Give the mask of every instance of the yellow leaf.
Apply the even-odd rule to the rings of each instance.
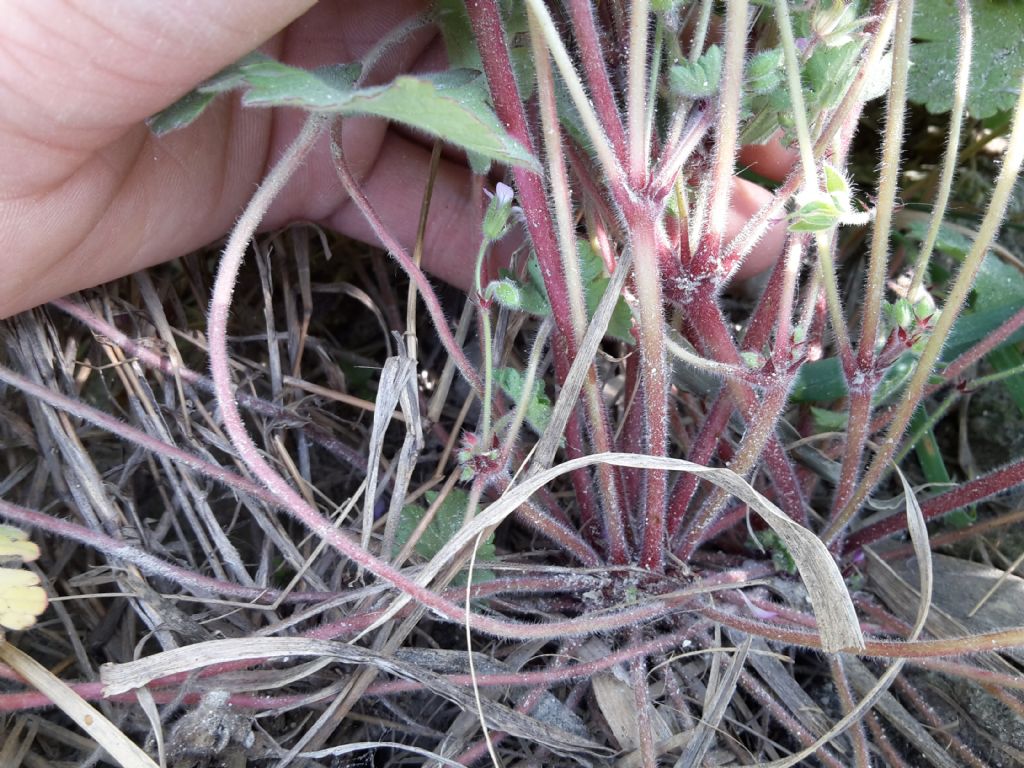
[[[0,625],[12,630],[23,630],[33,625],[37,617],[45,611],[48,603],[46,593],[39,585],[39,580],[36,574],[24,570],[0,568]]]
[[[0,525],[0,561],[10,558],[15,558],[20,562],[30,562],[36,560],[40,555],[40,551],[37,545],[29,540],[26,532],[12,526]]]

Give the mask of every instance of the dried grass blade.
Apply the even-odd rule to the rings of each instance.
[[[440,551],[419,576],[419,583],[425,585],[481,532],[500,523],[544,485],[568,472],[602,463],[623,467],[689,472],[698,475],[743,501],[768,523],[789,549],[809,594],[819,626],[824,650],[830,652],[863,650],[864,641],[854,607],[842,577],[832,557],[819,539],[810,531],[795,523],[741,477],[728,469],[707,467],[680,459],[624,453],[603,453],[573,459],[532,475],[514,486],[467,525]],[[402,596],[388,612],[389,617],[408,601]]]
[[[919,569],[920,598],[916,619],[908,640],[913,641],[919,637],[926,624],[932,600],[933,582],[933,572],[927,528],[921,508],[911,487],[902,472],[894,466],[903,486],[906,502],[906,513],[909,531]],[[856,722],[887,693],[889,687],[901,671],[906,659],[900,658],[895,660],[859,703],[820,738],[800,752],[781,760],[759,765],[763,768],[788,768],[799,763],[845,731]],[[855,658],[848,661],[858,663]]]
[[[676,768],[702,765],[706,754],[711,745],[711,740],[725,712],[726,707],[734,695],[740,675],[745,664],[753,640],[753,636],[747,636],[742,644],[736,648],[734,655],[713,693],[709,690],[709,700],[695,729],[682,754],[675,764]]]
[[[106,664],[101,669],[104,696],[111,696],[141,687],[159,678],[189,672],[220,663],[244,661],[262,662],[276,658],[301,656],[328,657],[345,664],[368,665],[378,671],[417,682],[467,711],[472,711],[476,706],[472,693],[436,674],[419,667],[359,646],[333,641],[304,638],[244,638],[240,639],[209,641],[163,652],[135,661],[122,664]],[[522,714],[484,698],[480,703],[489,726],[544,745],[560,754],[577,756],[581,753],[606,756],[607,749],[588,739],[553,725]]]
[[[400,403],[405,407],[407,399],[405,392],[410,380],[414,378],[415,362],[408,357],[388,357],[382,370],[375,403],[375,410],[368,454],[368,471],[366,492],[364,498],[364,510],[362,526],[361,545],[364,549],[369,550],[370,537],[374,519],[374,510],[380,463],[385,433],[392,418],[391,414]]]
[[[4,640],[0,640],[0,659],[59,708],[81,728],[115,760],[126,768],[157,768],[157,764],[139,747],[125,736],[114,724],[66,684],[29,656]]]
[[[544,470],[551,466],[556,452],[564,436],[569,417],[579,402],[579,396],[588,371],[593,364],[598,347],[604,336],[632,263],[632,253],[628,250],[621,258],[605,290],[584,336],[580,343],[578,353],[566,377],[552,412],[548,427],[536,446],[531,467],[535,470]]]

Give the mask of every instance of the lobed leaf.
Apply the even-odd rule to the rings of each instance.
[[[0,568],[0,626],[17,631],[23,630],[35,624],[37,617],[45,611],[48,604],[47,596],[41,585],[37,575],[29,571],[10,568]]]
[[[488,104],[486,83],[480,74],[466,70],[453,70],[421,76],[401,76],[386,85],[363,88],[353,87],[359,69],[354,65],[326,68],[314,71],[300,69],[267,59],[242,68],[249,88],[243,97],[243,104],[254,106],[291,106],[343,116],[375,116],[399,122],[440,138],[470,152],[502,163],[539,169],[537,161],[522,145],[508,134]]]
[[[681,95],[693,99],[710,97],[718,91],[722,64],[722,49],[716,45],[712,45],[694,62],[684,62],[671,67],[669,77],[672,90]]]
[[[1013,108],[1024,72],[1024,3],[998,0],[976,0],[971,3],[974,29],[972,59],[966,108],[974,118],[983,119]],[[957,67],[958,14],[956,0],[918,0],[914,7],[913,36],[915,40],[911,53],[913,64],[909,72],[908,93],[910,100],[922,104],[933,114],[948,112],[952,108],[953,96],[952,85]]]

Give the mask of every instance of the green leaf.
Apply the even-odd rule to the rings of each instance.
[[[755,543],[757,547],[763,551],[767,549],[771,554],[772,560],[777,570],[793,575],[798,572],[796,562],[782,538],[773,530],[769,528],[756,533]]]
[[[545,393],[541,381],[535,380],[533,384],[533,391],[527,396],[524,392],[524,375],[514,368],[503,367],[495,370],[495,381],[510,400],[517,404],[527,397],[526,421],[537,434],[542,434],[549,424],[553,407],[551,401]]]
[[[811,411],[815,425],[820,431],[844,431],[847,429],[848,419],[847,414],[843,412],[837,412],[812,406]]]
[[[480,74],[462,70],[451,70],[423,76],[401,76],[386,85],[363,88],[354,87],[361,67],[357,64],[334,66],[311,71],[289,66],[262,56],[241,66],[240,71],[248,87],[242,99],[244,105],[265,107],[290,106],[313,111],[346,116],[371,115],[403,123],[493,161],[539,169],[537,161],[522,145],[508,134],[487,102],[486,84]]]
[[[811,201],[803,205],[791,215],[790,231],[797,232],[814,232],[825,231],[837,225],[841,213],[832,200],[824,200],[820,199]]]
[[[974,42],[967,107],[974,118],[986,118],[1014,106],[1024,70],[1024,3],[1005,0],[975,0],[971,3],[974,29]],[[916,41],[911,50],[912,65],[909,76],[909,99],[923,105],[934,114],[948,112],[952,107],[952,94],[958,51],[958,16],[956,0],[918,0],[914,7],[913,36]]]
[[[766,94],[774,90],[783,82],[783,53],[781,49],[774,48],[754,55],[747,66],[745,87],[751,92],[760,95]]]
[[[862,46],[858,41],[835,47],[817,46],[803,68],[803,80],[810,87],[807,96],[807,107],[815,111],[834,108],[838,104],[848,89],[856,73],[856,63]]]
[[[826,163],[823,165],[826,184],[826,191],[830,194],[838,194],[848,197],[850,193],[849,186],[844,176],[830,164]]]
[[[189,125],[200,116],[215,98],[215,93],[202,93],[197,90],[193,90],[186,94],[176,102],[155,115],[147,119],[146,124],[155,136],[161,136]]]
[[[970,250],[972,243],[971,239],[961,232],[946,225],[941,224],[935,246],[938,250],[962,260]],[[930,224],[928,220],[915,218],[908,226],[907,237],[919,243],[924,241]]]
[[[416,543],[414,549],[417,554],[430,561],[458,532],[464,525],[469,495],[462,489],[454,488],[447,496],[441,504],[432,520]],[[417,505],[408,505],[403,508],[396,532],[396,544],[400,548],[408,542],[427,510]],[[482,541],[477,551],[477,558],[481,560],[496,560],[496,552],[492,535]],[[473,576],[474,583],[494,579],[493,572],[485,570],[475,570]],[[434,491],[428,491],[425,496],[428,504],[433,504],[439,494]],[[456,586],[466,584],[466,574],[460,574],[451,582]]]
[[[580,238],[577,242],[577,252],[580,259],[580,270],[584,285],[584,296],[589,320],[593,315],[611,279],[605,273],[605,268],[602,259],[586,240]],[[620,297],[613,309],[606,333],[608,337],[614,338],[629,344],[635,344],[635,339],[631,333],[632,323],[632,313],[628,304]]]
[[[247,88],[242,99],[244,105],[265,107],[286,106],[300,107],[311,111],[338,112],[345,114],[344,108],[356,93],[355,84],[361,71],[359,65],[339,65],[310,70],[289,66],[265,56],[244,64],[241,68],[242,79]]]
[[[183,96],[176,102],[147,120],[147,125],[154,134],[159,136],[187,126],[197,119],[220,93],[239,87],[244,83],[242,68],[248,64],[268,57],[255,51],[240,59],[227,67]]]
[[[671,67],[669,75],[670,85],[673,91],[683,96],[693,99],[710,97],[718,91],[721,74],[722,56],[721,47],[713,45],[694,62],[684,62]]]
[[[464,0],[433,0],[433,17],[440,30],[445,43],[448,66],[454,69],[464,68],[482,72],[483,66],[475,40]],[[509,42],[509,55],[523,99],[529,99],[532,95],[536,79],[534,71],[533,56],[529,44],[528,20],[525,5],[519,0],[498,0],[502,13],[502,27]]]
[[[586,240],[581,239],[577,240],[577,251],[580,261],[580,272],[588,318],[592,317],[611,279],[606,275],[603,261]],[[528,283],[520,285],[522,310],[536,316],[550,316],[551,310],[539,264],[535,254],[531,253],[527,265]],[[632,345],[636,342],[631,332],[632,326],[632,311],[624,299],[620,297],[613,309],[606,335]]]

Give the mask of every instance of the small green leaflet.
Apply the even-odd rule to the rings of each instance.
[[[468,492],[455,487],[447,496],[438,509],[433,519],[415,545],[414,549],[417,554],[429,561],[453,538],[464,525],[466,508],[469,500]],[[408,505],[403,508],[396,533],[396,544],[399,549],[409,540],[425,513],[425,509],[417,505]],[[492,535],[483,540],[477,550],[477,560],[492,561],[496,559],[496,552]],[[488,570],[475,569],[473,575],[474,584],[494,579],[494,573]],[[457,586],[466,584],[466,573],[461,573],[451,582]],[[425,495],[428,504],[433,504],[439,494],[434,491],[428,491]]]
[[[355,86],[360,70],[359,64],[333,66],[311,71],[289,66],[263,56],[251,56],[197,89],[202,97],[234,87],[246,88],[242,100],[243,105],[265,107],[289,106],[340,116],[376,116],[405,124],[456,145],[474,155],[507,164],[539,169],[536,159],[517,141],[509,136],[488,104],[486,83],[480,74],[466,70],[454,70],[419,76],[401,76],[386,85],[361,88]],[[195,96],[183,99],[150,121],[164,131],[183,126],[198,116],[209,102]]]
[[[610,280],[605,272],[603,262],[587,241],[580,239],[577,243],[577,251],[580,261],[580,274],[584,289],[584,296],[589,319],[596,309]],[[523,311],[536,316],[548,316],[551,311],[544,284],[544,280],[535,254],[531,254],[527,264],[528,279],[520,284],[521,307]],[[632,323],[632,313],[628,304],[620,297],[613,310],[608,326],[606,336],[634,345],[635,339],[631,333]],[[505,277],[511,277],[506,272]]]
[[[693,99],[710,97],[718,91],[721,74],[722,58],[722,49],[716,45],[712,45],[694,63],[686,62],[672,66],[669,75],[670,86],[674,92]]]
[[[838,224],[841,213],[832,200],[828,199],[819,199],[806,203],[791,215],[791,223],[788,229],[793,232],[818,232],[830,229]]]
[[[189,92],[173,104],[148,119],[147,124],[151,132],[157,136],[161,136],[184,127],[195,121],[205,110],[215,98],[215,93],[203,93],[197,89]]]
[[[747,66],[745,86],[748,91],[754,94],[761,95],[768,94],[783,83],[783,53],[781,49],[774,48],[754,55]]]
[[[243,68],[267,57],[260,53],[253,52],[233,63],[183,96],[176,102],[147,120],[147,125],[154,134],[158,136],[186,127],[197,119],[219,94],[244,86],[245,82]]]
[[[533,390],[529,395],[525,419],[530,426],[538,435],[543,433],[550,421],[552,410],[552,403],[544,391],[541,381],[534,380]],[[522,401],[525,395],[523,390],[524,386],[523,374],[513,368],[504,367],[495,370],[495,381],[514,404]]]

